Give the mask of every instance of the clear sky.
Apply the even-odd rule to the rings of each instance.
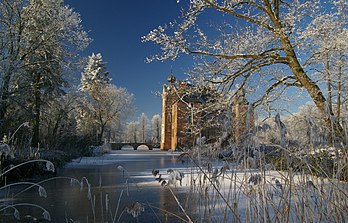
[[[155,45],[151,42],[145,43],[141,43],[141,37],[149,33],[152,29],[156,28],[160,25],[165,25],[172,21],[176,20],[181,14],[182,8],[188,6],[189,0],[78,0],[65,0],[65,4],[73,8],[76,12],[80,13],[84,29],[88,32],[93,41],[83,54],[85,56],[91,55],[91,53],[101,53],[115,85],[127,88],[129,92],[134,94],[137,111],[132,119],[139,117],[143,112],[150,118],[155,114],[161,114],[161,99],[156,92],[161,92],[163,84],[167,83],[167,78],[172,70],[177,79],[186,79],[186,72],[188,72],[194,61],[188,56],[182,55],[175,61],[145,63],[146,57],[161,52],[159,46]],[[308,95],[304,94],[304,99],[300,99],[296,98],[296,105],[287,103],[287,108],[295,112],[297,107],[307,101]],[[297,90],[293,94],[298,95]],[[214,22],[216,18],[214,15]]]
[[[115,85],[127,88],[129,92],[134,94],[137,111],[134,118],[136,118],[143,112],[150,118],[155,114],[161,114],[161,98],[155,95],[155,92],[161,92],[163,84],[167,82],[167,77],[172,70],[177,79],[183,79],[186,77],[185,73],[193,63],[189,58],[184,56],[176,61],[146,63],[145,58],[152,55],[156,52],[160,52],[159,47],[151,43],[142,43],[140,38],[159,25],[164,25],[176,19],[181,13],[182,3],[178,4],[175,0],[65,0],[65,3],[71,7],[80,14],[85,31],[89,32],[89,36],[94,40],[83,53],[84,57],[94,53],[101,53]]]

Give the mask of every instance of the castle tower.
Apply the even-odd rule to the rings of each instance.
[[[161,136],[161,142],[160,146],[161,150],[168,150],[172,148],[172,144],[171,140],[172,136],[172,106],[176,97],[174,95],[176,78],[171,74],[168,77],[168,85],[164,85],[162,91],[162,115]]]
[[[235,143],[239,144],[243,141],[242,137],[250,128],[254,127],[254,118],[253,111],[248,111],[249,109],[249,103],[246,98],[245,95],[245,91],[244,89],[240,89],[235,96],[232,109],[234,133]]]
[[[201,117],[202,113],[196,111],[200,110],[200,106],[204,106],[204,95],[201,95],[192,93],[192,86],[190,83],[180,80],[178,82],[172,74],[168,78],[168,84],[163,86],[162,95],[162,114],[161,137],[161,149],[165,150],[181,148],[189,148],[193,145],[197,136],[194,130],[194,123],[198,123],[204,121]],[[208,129],[212,129],[207,127],[202,132],[208,133]]]

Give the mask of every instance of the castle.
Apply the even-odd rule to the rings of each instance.
[[[196,142],[197,138],[201,136],[211,139],[217,136],[221,131],[217,127],[207,126],[200,130],[200,136],[194,131],[194,126],[195,124],[204,122],[203,114],[195,113],[193,108],[200,108],[204,107],[208,99],[206,99],[212,96],[208,93],[202,93],[198,94],[191,91],[192,85],[184,81],[178,80],[171,74],[168,77],[168,84],[163,85],[162,94],[162,115],[161,138],[160,148],[163,150],[192,147]],[[246,128],[246,123],[247,119],[250,120],[251,126],[253,122],[253,117],[247,117],[248,103],[245,97],[244,91],[240,91],[236,95],[234,99],[232,111],[232,118],[234,121],[233,132],[230,133],[234,136],[235,143],[239,143],[242,135]]]

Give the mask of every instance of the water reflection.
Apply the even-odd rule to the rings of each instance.
[[[155,180],[151,173],[154,168],[164,171],[169,168],[173,168],[179,165],[176,161],[176,155],[161,152],[151,151],[146,152],[142,151],[118,151],[113,154],[103,158],[103,162],[111,164],[103,165],[93,165],[97,163],[92,160],[89,164],[64,168],[57,174],[61,176],[74,178],[80,181],[83,179],[83,187],[75,182],[68,179],[57,179],[48,181],[42,184],[47,193],[47,198],[43,198],[38,196],[37,188],[33,188],[19,196],[15,203],[30,203],[39,205],[45,208],[50,213],[52,222],[145,222],[183,222],[169,213],[181,214],[171,193],[167,188],[161,187],[159,183]],[[23,206],[18,209],[21,215],[21,220],[18,221],[13,218],[12,214],[0,220],[0,222],[34,222],[33,217],[38,220],[43,219],[42,210],[36,207]],[[135,203],[138,202],[144,207],[144,211],[136,218],[125,211],[125,207]],[[120,169],[120,165],[124,170],[124,177]]]

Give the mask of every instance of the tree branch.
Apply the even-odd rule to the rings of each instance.
[[[278,20],[279,18],[279,6],[280,0],[274,0],[274,10],[275,16]]]
[[[226,7],[222,7],[216,4],[215,4],[208,0],[202,0],[210,6],[217,9],[218,10],[227,13],[236,17],[239,18],[243,19],[247,21],[261,26],[273,32],[276,30],[268,24],[259,20],[251,18],[251,17],[240,14],[232,10],[227,9]],[[256,8],[260,9],[259,7]],[[263,9],[262,11],[264,11]]]
[[[212,53],[201,51],[192,51],[188,49],[187,49],[190,54],[196,54],[201,55],[214,57],[228,59],[232,60],[239,59],[256,59],[260,57],[258,55],[248,54],[229,55],[221,54]]]
[[[272,48],[265,51],[257,55],[258,54],[243,54],[229,55],[216,53],[212,53],[204,51],[190,50],[187,46],[183,46],[188,53],[189,51],[189,54],[194,54],[208,56],[219,58],[232,60],[241,59],[266,59],[270,58],[274,60],[275,62],[280,63],[288,64],[288,58],[286,57],[282,57],[276,52],[283,49],[281,48]]]
[[[285,85],[287,87],[294,86],[298,87],[302,87],[302,85],[300,83],[296,82],[296,78],[295,76],[286,76],[280,79],[269,87],[265,92],[265,94],[258,100],[254,102],[255,106],[256,106],[260,105],[271,92],[279,86],[281,85]],[[295,82],[289,83],[291,82],[285,82],[290,79],[295,80]]]

